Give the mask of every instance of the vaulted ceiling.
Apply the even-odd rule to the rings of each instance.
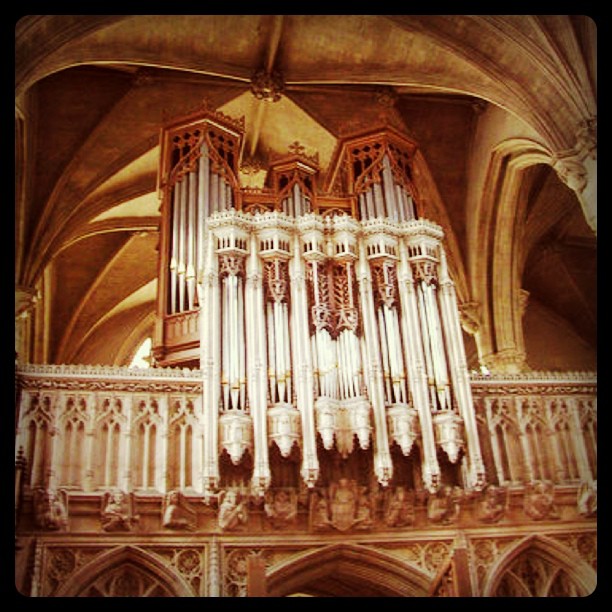
[[[150,333],[155,310],[159,202],[157,192],[160,127],[166,119],[185,114],[206,103],[231,116],[245,118],[244,160],[264,162],[275,152],[284,153],[295,140],[320,158],[323,178],[338,139],[353,126],[374,124],[384,116],[418,142],[444,206],[429,215],[445,227],[461,304],[476,304],[481,355],[502,350],[494,328],[504,325],[500,300],[509,299],[512,312],[521,306],[516,291],[505,294],[494,283],[501,270],[512,276],[528,300],[524,329],[528,363],[534,368],[594,368],[596,337],[596,238],[578,198],[552,168],[555,159],[574,148],[580,127],[596,116],[595,24],[587,17],[559,16],[182,15],[58,16],[24,17],[16,27],[16,287],[41,291],[44,305],[32,360],[69,363],[128,363],[139,343]],[[284,89],[278,102],[264,102],[251,95],[251,79],[258,70],[282,74]],[[564,329],[553,359],[546,348],[554,330]]]

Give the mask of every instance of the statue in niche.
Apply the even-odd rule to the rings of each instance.
[[[275,491],[269,490],[265,496],[264,509],[267,517],[274,528],[282,528],[294,524],[297,514],[297,495],[294,489],[279,489]]]
[[[507,504],[507,489],[493,485],[489,485],[482,491],[478,505],[478,516],[483,522],[492,523],[499,521],[505,513]]]
[[[101,520],[103,529],[110,532],[131,530],[133,524],[137,519],[134,510],[135,505],[133,493],[129,493],[119,490],[105,492],[102,498],[101,513]]]
[[[172,490],[164,497],[163,512],[163,518],[162,522],[163,526],[169,529],[182,530],[195,530],[195,512],[187,503],[182,493],[177,490]]]
[[[594,517],[597,513],[597,480],[592,483],[583,483],[578,490],[578,497],[577,502],[579,514],[585,517]]]
[[[245,502],[241,499],[239,493],[235,490],[231,489],[227,491],[222,491],[219,495],[219,504],[218,523],[220,528],[225,531],[229,531],[234,530],[245,524],[247,520],[247,510]]]
[[[531,518],[535,520],[552,519],[559,518],[557,510],[554,504],[554,486],[551,482],[537,481],[526,487],[524,502],[524,512]]]
[[[46,530],[61,530],[66,528],[68,523],[68,497],[67,492],[63,489],[56,491],[49,489],[41,488],[34,490],[34,499],[35,521],[37,526]]]
[[[427,515],[429,520],[434,523],[450,524],[456,521],[459,515],[461,502],[463,498],[463,491],[459,486],[443,485],[432,495],[430,495],[427,504]]]
[[[385,524],[389,527],[400,527],[412,525],[415,519],[414,500],[414,492],[409,492],[404,486],[397,486],[393,492],[389,491],[387,493],[384,514],[384,518]]]

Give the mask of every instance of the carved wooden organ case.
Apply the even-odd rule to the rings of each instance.
[[[344,460],[357,450],[369,452],[376,481],[385,487],[393,478],[392,446],[404,456],[418,454],[419,476],[425,488],[436,491],[441,479],[440,456],[453,465],[461,461],[466,486],[482,487],[484,476],[453,280],[449,276],[441,227],[425,218],[412,166],[416,144],[393,127],[379,128],[341,139],[325,179],[320,179],[317,161],[295,142],[286,156],[270,159],[265,186],[260,189],[241,187],[240,174],[244,124],[206,108],[198,114],[171,123],[162,130],[162,157],[159,182],[162,201],[158,311],[154,356],[158,364],[199,367],[203,378],[202,415],[204,422],[203,489],[211,491],[222,485],[221,454],[235,466],[248,461],[251,491],[261,494],[272,484],[271,448],[284,460],[298,452],[302,484],[312,487],[322,480],[320,455],[333,450]]]

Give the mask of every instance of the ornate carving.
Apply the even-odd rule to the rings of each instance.
[[[224,254],[219,258],[219,272],[220,276],[225,275],[235,276],[240,275],[244,275],[244,258],[240,256]]]
[[[134,525],[138,520],[135,510],[135,498],[133,493],[127,493],[121,490],[106,491],[102,497],[101,512],[101,519],[102,527],[105,531],[114,532],[130,531]]]
[[[386,491],[386,501],[384,511],[384,522],[389,527],[403,527],[413,525],[415,518],[415,492],[407,490],[404,486],[398,486],[392,491]]]
[[[242,411],[238,410],[229,410],[220,415],[219,422],[221,448],[227,451],[234,465],[238,464],[246,451],[252,449],[252,426],[251,417]]]
[[[427,260],[418,260],[411,263],[415,280],[423,282],[428,285],[437,283],[437,267],[435,262]]]
[[[387,410],[387,415],[390,438],[399,445],[404,455],[408,456],[412,449],[414,442],[418,437],[420,431],[417,411],[405,404],[397,404],[390,406]]]
[[[288,269],[287,262],[276,258],[272,260],[264,262],[264,276],[266,284],[266,295],[268,300],[279,303],[288,302]]]
[[[459,305],[460,322],[462,327],[466,333],[473,335],[477,333],[480,327],[481,321],[481,305],[477,302],[467,302]]]
[[[230,489],[219,493],[219,501],[218,524],[222,531],[233,531],[238,529],[246,524],[248,516],[247,503],[240,492],[234,489]]]
[[[280,488],[282,489],[270,490],[265,494],[264,510],[267,518],[271,525],[276,529],[280,529],[289,527],[295,524],[297,513],[297,494],[294,488]]]
[[[367,487],[361,487],[353,480],[342,478],[337,482],[331,484],[327,490],[322,490],[314,493],[311,498],[310,509],[310,524],[313,529],[325,529],[331,527],[344,532],[353,528],[362,529],[369,529],[373,524],[373,520],[375,496],[369,493]]]
[[[386,305],[390,309],[397,305],[397,277],[395,264],[391,261],[382,259],[371,263],[372,276],[373,276],[375,295],[376,308]]]
[[[300,413],[292,405],[286,404],[278,404],[268,408],[269,435],[270,439],[277,445],[283,457],[287,458],[290,454],[294,444],[299,444],[301,431],[300,422]]]
[[[281,99],[284,88],[284,80],[280,71],[276,70],[267,71],[263,69],[258,69],[253,75],[251,79],[251,91],[257,99],[272,102],[276,102]]]
[[[582,483],[578,491],[577,504],[579,515],[586,517],[592,517],[597,515],[597,481],[590,483]]]
[[[437,490],[439,491],[429,495],[427,505],[427,516],[430,521],[434,523],[450,524],[455,522],[458,519],[464,495],[462,488],[456,486],[444,485]]]
[[[462,433],[463,427],[463,421],[459,415],[453,411],[448,410],[433,413],[433,419],[438,443],[447,454],[451,463],[456,463],[459,457],[460,452],[464,446],[464,442]]]
[[[506,511],[508,494],[507,489],[493,485],[488,485],[482,490],[478,504],[478,517],[482,522],[491,523],[495,523],[502,519]]]
[[[572,190],[579,194],[584,190],[588,182],[588,173],[582,161],[577,156],[570,156],[557,159],[553,164],[553,168],[557,173],[560,179]]]
[[[54,531],[67,529],[68,523],[68,496],[66,490],[62,489],[57,490],[47,489],[41,487],[34,490],[33,498],[34,504],[35,525],[41,529]]]
[[[162,525],[168,529],[181,530],[194,530],[196,514],[195,510],[191,508],[180,491],[173,490],[165,495],[162,511]]]
[[[534,520],[556,519],[560,517],[554,504],[554,484],[542,481],[536,481],[526,487],[523,509],[526,514]]]

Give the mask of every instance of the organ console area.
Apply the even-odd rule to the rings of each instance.
[[[296,142],[281,156],[270,156],[263,188],[243,187],[240,182],[244,143],[244,122],[205,107],[199,112],[168,124],[162,130],[159,186],[162,212],[157,313],[153,355],[158,366],[197,368],[202,371],[203,488],[214,491],[225,473],[248,462],[253,490],[266,491],[272,480],[270,453],[287,460],[298,449],[301,480],[310,488],[321,478],[320,450],[335,450],[342,459],[367,450],[377,481],[385,487],[394,475],[393,451],[407,457],[418,447],[418,476],[426,488],[434,492],[441,484],[441,462],[456,466],[462,457],[462,479],[468,486],[483,486],[484,476],[454,285],[449,273],[442,228],[427,217],[413,163],[418,145],[393,126],[378,126],[341,138],[326,170]]]

